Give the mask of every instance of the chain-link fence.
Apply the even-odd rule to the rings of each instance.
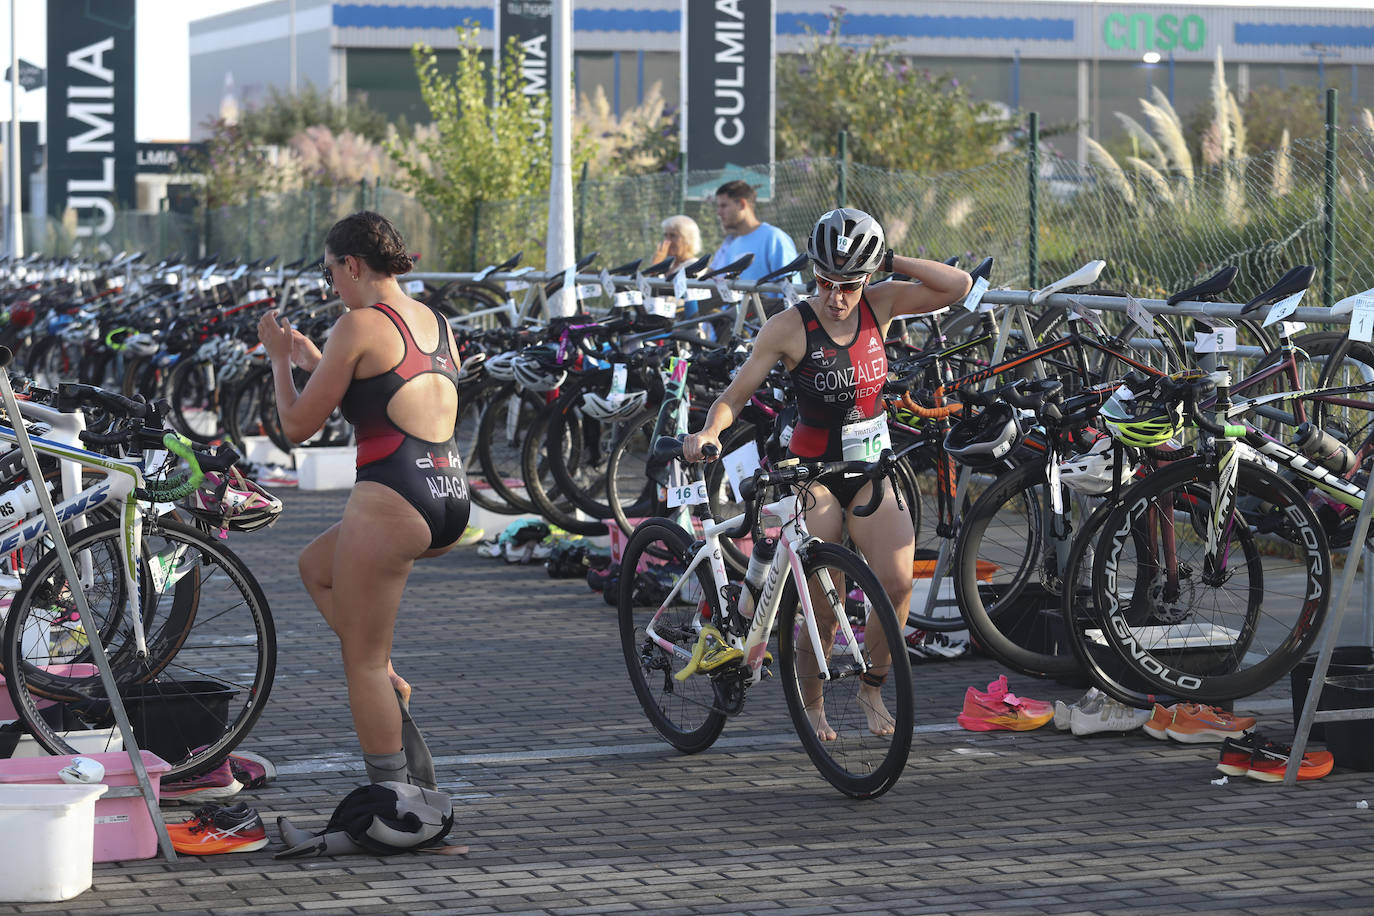
[[[1035,274],[1042,283],[1097,257],[1108,261],[1103,283],[1140,296],[1160,296],[1230,263],[1241,267],[1235,297],[1254,295],[1295,263],[1319,268],[1312,300],[1328,281],[1335,299],[1374,285],[1374,132],[1344,127],[1331,132],[1331,141],[1297,141],[1283,150],[1194,169],[1193,173],[1084,165],[1058,158],[1040,159],[1032,182],[1029,152],[1009,154],[982,168],[932,175],[887,171],[825,159],[801,159],[775,163],[771,196],[758,204],[759,217],[782,228],[802,246],[815,217],[841,201],[879,217],[895,250],[939,260],[957,254],[965,263],[993,255],[995,285],[1025,288]],[[335,219],[360,208],[375,208],[393,219],[429,271],[477,269],[523,251],[525,263],[542,266],[548,202],[542,197],[482,204],[464,225],[440,224],[419,201],[391,189],[363,185],[288,193],[195,215],[121,213],[103,244],[112,250],[143,250],[159,256],[178,251],[251,259],[276,255],[287,261],[321,254],[325,234]],[[658,247],[662,219],[681,212],[697,220],[707,253],[722,239],[712,199],[684,199],[681,174],[577,182],[574,193],[576,251],[598,251],[603,267],[649,256]],[[51,222],[30,226],[27,238],[50,254],[81,249],[69,228]],[[691,184],[715,185],[710,173],[692,173]]]

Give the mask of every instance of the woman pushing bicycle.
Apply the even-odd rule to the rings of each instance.
[[[729,386],[710,407],[702,430],[684,439],[684,459],[699,462],[707,445],[720,449],[720,439],[779,360],[792,376],[798,417],[788,448],[790,455],[809,461],[871,460],[890,444],[881,394],[888,373],[884,341],[892,319],[935,311],[965,297],[972,284],[967,272],[935,261],[896,255],[886,245],[883,229],[869,213],[842,207],[822,215],[809,235],[808,250],[817,287],[817,295],[768,319],[754,340],[751,354]],[[872,485],[883,485],[892,496],[889,481],[872,484],[862,481],[812,485],[804,514],[809,532],[822,539],[838,543],[846,523],[852,540],[885,589],[904,626],[911,599],[914,534],[910,516],[893,498],[884,498],[876,513],[864,519],[848,511],[869,501]],[[875,666],[861,691],[871,732],[881,735],[893,732],[893,719],[883,705],[879,693],[892,648],[869,643]],[[805,682],[804,695],[818,738],[835,740],[821,704],[821,683],[814,679]],[[902,273],[918,282],[890,281],[869,285],[872,274],[880,269]],[[824,645],[828,652],[839,622],[820,620]]]
[[[414,266],[398,231],[384,216],[364,210],[339,220],[327,235],[323,265],[324,277],[348,309],[333,326],[323,353],[270,310],[259,320],[259,335],[271,359],[281,428],[292,441],[303,441],[319,429],[337,406],[356,428],[357,478],[341,519],[307,546],[298,560],[303,583],[340,641],[351,710],[370,782],[400,781],[435,789],[433,761],[408,712],[410,686],[391,669],[390,650],[401,597],[414,560],[445,554],[463,534],[469,515],[467,484],[454,434],[458,406],[456,346],[449,327],[437,311],[405,295],[396,279]],[[298,394],[291,374],[292,362],[313,374]]]

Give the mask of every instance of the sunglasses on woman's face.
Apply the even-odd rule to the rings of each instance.
[[[830,279],[818,273],[814,273],[814,277],[818,290],[825,291],[836,291],[844,293],[853,292],[862,289],[867,281],[867,277],[851,281],[841,281]]]
[[[333,281],[331,265],[330,266],[326,259],[322,259],[321,264],[321,272],[323,280],[329,288],[333,288]]]

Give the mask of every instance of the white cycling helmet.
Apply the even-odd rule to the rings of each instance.
[[[158,341],[149,333],[137,333],[126,337],[123,343],[123,349],[130,355],[140,357],[148,357],[157,353],[160,348]]]
[[[498,380],[505,381],[514,380],[514,363],[518,353],[514,351],[508,351],[488,357],[485,363],[485,370],[492,377]]]
[[[815,268],[829,275],[839,277],[858,277],[873,273],[881,267],[886,250],[884,231],[876,219],[866,212],[851,208],[839,208],[827,212],[819,218],[808,239],[808,254]]]
[[[487,363],[486,353],[476,352],[464,357],[461,361],[457,376],[457,382],[461,385],[473,381],[482,375]]]
[[[540,353],[522,353],[514,359],[514,375],[516,382],[528,390],[535,392],[548,392],[560,387],[566,379],[567,375],[566,371],[551,363],[551,356]]]
[[[1066,486],[1079,492],[1091,495],[1103,495],[1110,492],[1114,484],[1113,471],[1115,464],[1112,439],[1106,432],[1097,432],[1095,440],[1086,452],[1064,458],[1059,465],[1061,482]],[[1127,451],[1122,460],[1120,483],[1124,483],[1132,478],[1136,470],[1136,462],[1131,452]]]
[[[181,504],[192,514],[215,527],[241,531],[253,531],[271,525],[282,512],[282,502],[253,481],[246,478],[234,467],[225,476],[215,472],[207,472],[200,487],[183,500]]]
[[[615,405],[605,396],[592,392],[584,392],[582,398],[582,413],[595,420],[606,422],[617,422],[626,420],[643,411],[647,403],[648,392],[642,390],[625,394],[619,405]]]

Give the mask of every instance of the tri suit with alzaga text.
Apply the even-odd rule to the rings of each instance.
[[[405,383],[422,374],[435,373],[449,379],[457,389],[457,368],[450,349],[446,324],[436,310],[430,310],[439,326],[438,344],[432,352],[420,350],[401,315],[383,302],[373,306],[389,318],[401,335],[405,350],[399,363],[379,375],[352,380],[340,405],[344,416],[354,426],[357,443],[357,481],[377,482],[397,492],[419,512],[430,528],[432,549],[447,547],[457,541],[466,528],[470,512],[466,478],[456,438],[434,443],[411,435],[400,429],[387,415],[388,404]]]

